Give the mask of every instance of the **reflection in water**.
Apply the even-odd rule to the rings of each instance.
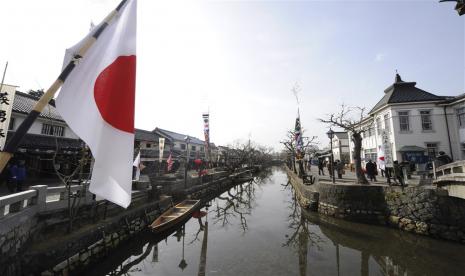
[[[386,275],[392,276],[437,275],[463,275],[465,263],[464,246],[435,240],[387,228],[353,223],[323,216],[300,209],[291,186],[286,184],[288,179],[281,169],[275,168],[270,173],[252,181],[230,189],[211,201],[211,206],[205,206],[199,214],[177,229],[162,236],[155,236],[148,233],[140,236],[126,244],[109,258],[91,269],[86,275],[259,275]]]

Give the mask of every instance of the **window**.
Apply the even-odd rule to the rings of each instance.
[[[196,151],[196,146],[191,146],[191,150],[194,151]]]
[[[371,160],[374,162],[378,161],[377,160],[377,153],[376,149],[368,149],[364,151],[365,160],[367,163],[370,159]]]
[[[463,107],[456,109],[456,110],[458,122],[460,127],[465,127],[465,107]]]
[[[63,126],[59,126],[47,124],[43,124],[41,134],[47,135],[60,136],[64,136],[64,128]]]
[[[204,147],[202,147],[204,146],[200,147],[200,151],[203,152],[204,152]]]
[[[367,131],[367,137],[370,137],[376,134],[375,133],[374,127],[370,126]]]
[[[431,131],[432,129],[431,111],[427,110],[428,111],[424,110],[426,111],[420,111],[422,127],[423,132],[424,131]]]
[[[15,122],[15,118],[10,118],[10,120],[8,130],[14,130]]]
[[[400,129],[401,133],[403,131],[409,131],[409,112],[407,111],[401,111],[399,112],[398,113],[399,117]]]
[[[182,150],[186,150],[186,144],[180,144],[181,151]]]
[[[151,148],[152,145],[150,143],[146,143],[146,148]]]
[[[436,143],[426,143],[427,151],[427,153],[430,158],[430,159],[434,159],[436,157],[438,150],[438,144]]]
[[[381,117],[378,117],[376,120],[376,126],[378,134],[379,135],[380,135],[382,130],[381,121]]]
[[[386,132],[390,132],[390,127],[389,114],[385,114],[384,116],[384,120],[385,128]]]

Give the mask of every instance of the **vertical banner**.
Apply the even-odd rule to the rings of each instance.
[[[382,144],[384,156],[384,163],[385,167],[389,167],[392,168],[393,166],[393,162],[391,146],[389,135],[384,129],[382,132]]]
[[[304,157],[303,142],[302,133],[301,129],[300,116],[296,118],[295,129],[294,136],[295,134],[296,155],[296,159],[298,160],[302,160]]]
[[[11,114],[13,105],[14,98],[16,91],[16,86],[7,85],[3,84],[0,88],[0,145],[0,150],[3,150],[6,142],[6,138],[8,131],[11,118]]]
[[[209,113],[205,113],[201,116],[203,117],[204,125],[205,146],[205,152],[206,160],[209,161],[210,161],[210,155],[209,136]]]
[[[159,141],[159,160],[160,164],[162,162],[164,149],[165,138],[161,138],[160,136]]]

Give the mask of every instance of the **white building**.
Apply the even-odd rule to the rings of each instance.
[[[339,160],[344,161],[345,165],[349,162],[350,158],[349,141],[347,132],[334,132],[334,136],[332,140],[332,145],[334,160]]]
[[[395,82],[384,90],[384,97],[370,110],[368,118],[361,123],[370,124],[369,129],[363,134],[361,159],[377,161],[382,145],[382,132],[386,131],[390,141],[393,160],[404,161],[413,161],[417,163],[425,163],[431,158],[437,155],[439,151],[443,151],[455,160],[463,159],[464,155],[463,149],[465,144],[465,112],[464,95],[457,97],[438,96],[418,88],[415,82],[404,82],[398,74],[396,74]],[[353,163],[353,142],[350,142],[350,159]]]

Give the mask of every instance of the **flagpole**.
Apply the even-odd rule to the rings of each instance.
[[[74,70],[80,59],[82,59],[90,48],[97,40],[102,33],[111,22],[114,17],[119,14],[122,8],[127,1],[128,0],[122,0],[119,4],[116,9],[109,13],[99,26],[99,28],[94,32],[92,36],[88,37],[82,46],[62,71],[58,77],[54,82],[42,96],[35,105],[32,111],[27,116],[17,129],[12,138],[8,141],[0,155],[0,172],[2,171],[17,149],[22,139],[26,134],[36,119],[52,99],[59,88],[63,85],[70,73]]]
[[[4,83],[4,81],[8,65],[8,61],[7,60],[5,67],[2,78],[0,85],[0,91],[1,93]]]

